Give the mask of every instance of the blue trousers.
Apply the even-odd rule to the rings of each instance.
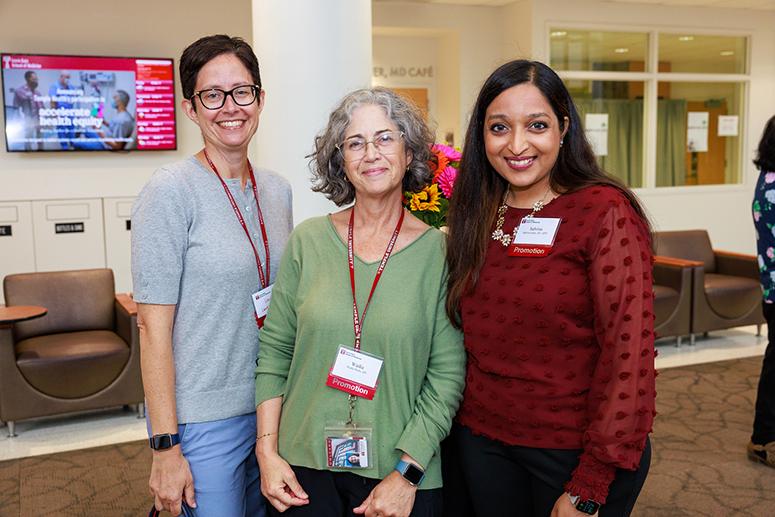
[[[260,490],[260,475],[255,453],[256,429],[256,414],[252,413],[223,420],[201,423],[182,424],[178,426],[181,442],[182,453],[189,463],[194,483],[196,508],[189,508],[184,505],[183,515],[187,517],[212,517],[216,516],[243,517],[266,517],[266,500]]]

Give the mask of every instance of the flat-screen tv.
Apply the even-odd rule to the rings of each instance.
[[[2,64],[2,83],[5,113],[5,139],[7,152],[136,150],[173,150],[177,148],[173,59],[17,54],[2,53],[0,57]]]

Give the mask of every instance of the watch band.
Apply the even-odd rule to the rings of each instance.
[[[168,433],[163,434],[158,434],[153,436],[149,439],[150,443],[150,447],[154,450],[159,451],[168,450],[176,445],[180,444],[180,437],[179,433],[172,434]]]
[[[588,515],[594,515],[600,508],[601,504],[590,500],[581,500],[579,495],[572,496],[569,492],[568,496],[571,502],[576,509],[577,510]]]
[[[412,486],[419,486],[425,476],[424,471],[414,464],[399,460],[395,468]]]

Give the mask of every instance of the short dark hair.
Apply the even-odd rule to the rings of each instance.
[[[435,134],[425,121],[416,105],[387,87],[375,87],[353,91],[344,97],[330,115],[327,126],[315,137],[313,153],[308,156],[313,179],[313,191],[322,193],[339,207],[354,201],[356,188],[344,178],[345,162],[336,145],[343,141],[352,120],[353,113],[358,109],[365,106],[379,106],[404,135],[403,139],[406,149],[412,152],[413,158],[404,176],[402,186],[404,191],[419,192],[432,181],[433,175],[427,163],[437,159],[430,150],[435,138]]]
[[[757,151],[757,156],[754,162],[758,169],[770,172],[775,172],[775,115],[766,123]]]
[[[223,54],[231,54],[237,57],[243,64],[251,75],[253,83],[261,88],[260,70],[258,60],[250,45],[243,38],[219,34],[201,38],[187,47],[183,52],[180,59],[179,70],[182,92],[185,99],[193,98],[199,71],[210,61]],[[196,104],[192,105],[196,111]]]
[[[27,71],[24,75],[25,80],[27,81],[32,75],[36,75],[36,72],[34,71]]]

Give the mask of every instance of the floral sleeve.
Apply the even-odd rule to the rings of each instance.
[[[775,303],[775,172],[762,171],[758,180],[752,208],[757,237],[758,262],[764,298],[768,303]]]

